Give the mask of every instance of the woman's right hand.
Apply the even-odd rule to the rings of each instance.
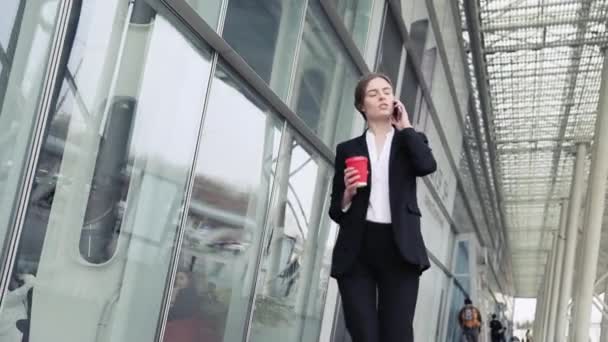
[[[356,169],[351,167],[347,167],[344,171],[344,179],[345,189],[343,199],[343,208],[347,206],[351,203],[352,199],[357,192],[357,182],[359,179],[359,173]]]

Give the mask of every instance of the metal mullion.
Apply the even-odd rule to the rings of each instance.
[[[499,78],[499,80],[505,80],[512,81],[520,79],[525,79],[536,78],[543,79],[547,77],[551,77],[558,76],[557,81],[561,80],[561,77],[567,77],[569,72],[569,71],[565,70],[561,70],[553,72],[548,73],[546,69],[538,69],[531,72],[539,70],[543,72],[536,75],[527,75],[527,74],[508,76]],[[579,72],[579,74],[596,73],[598,70],[583,70]]]
[[[288,89],[286,95],[285,103],[291,103],[295,86],[297,70],[300,57],[301,49],[303,42],[304,31],[306,23],[306,19],[308,14],[308,0],[301,0],[304,1],[302,15],[300,19],[297,40],[295,47],[292,64],[290,68],[290,73],[291,73],[288,84]]]
[[[507,54],[500,55],[500,57],[492,57],[493,55],[485,49],[486,54],[489,58],[487,63],[489,69],[501,67],[504,68],[508,67],[512,69],[513,72],[521,71],[526,72],[531,72],[546,68],[569,68],[572,62],[582,60],[584,56],[570,56],[567,51],[561,51],[557,53],[549,55],[545,54],[542,64],[537,63],[533,60],[538,55],[539,51],[523,51],[528,54],[517,56],[511,56]],[[532,62],[533,66],[529,67]]]
[[[57,85],[59,81],[61,64],[65,60],[67,65],[66,55],[64,50],[71,33],[74,32],[76,21],[72,14],[80,8],[80,0],[64,0],[58,5],[56,22],[49,50],[48,61],[41,87],[40,100],[36,110],[37,114],[34,123],[30,146],[26,153],[29,157],[26,161],[24,168],[25,172],[21,180],[21,185],[16,203],[14,218],[11,225],[13,229],[5,243],[6,249],[2,255],[4,264],[0,266],[1,273],[0,278],[0,305],[2,304],[9,279],[15,260],[19,242],[25,221],[29,201],[37,167],[48,118],[52,110],[53,98],[57,90]]]
[[[603,45],[608,44],[608,38],[602,37],[595,37],[591,38],[584,38],[580,40],[575,39],[571,39],[546,43],[537,43],[526,45],[510,45],[498,47],[489,47],[484,51],[489,54],[501,52],[520,52],[526,50],[532,51],[536,51],[542,49],[561,47],[577,47],[589,45]]]
[[[564,93],[564,88],[569,86],[569,82],[560,82],[560,88],[556,87],[557,86],[551,84],[543,86],[532,89],[541,95],[540,100],[548,99],[553,100],[555,99],[549,97],[556,93]],[[514,89],[510,87],[503,87],[508,89],[501,90],[502,94],[500,96],[504,97],[509,96],[514,97],[512,96],[518,95],[523,92],[529,91],[530,88],[524,89],[522,88],[518,89]],[[565,103],[566,98],[561,98],[554,101],[562,101]]]
[[[509,11],[533,10],[538,9],[542,9],[550,7],[569,5],[575,5],[580,4],[580,0],[573,1],[571,0],[569,1],[547,3],[531,5],[520,6],[509,9]],[[498,13],[503,11],[503,9],[482,9],[480,12],[484,14]]]
[[[604,16],[592,17],[575,17],[571,18],[562,18],[555,20],[543,20],[531,23],[523,20],[513,23],[505,24],[497,23],[493,25],[482,24],[482,28],[481,32],[488,33],[499,31],[509,31],[533,28],[544,28],[552,26],[580,24],[595,22],[601,23],[605,21]]]
[[[229,0],[220,0],[222,1],[220,9],[219,17],[218,18],[217,31],[216,31],[219,36],[222,36],[225,24],[225,20],[227,15],[228,1],[231,1]]]

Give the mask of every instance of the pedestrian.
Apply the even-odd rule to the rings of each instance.
[[[489,324],[490,328],[491,336],[491,341],[494,342],[504,342],[505,340],[504,331],[505,333],[505,328],[502,324],[497,318],[497,314],[492,314],[492,319]]]
[[[465,304],[459,313],[459,323],[462,330],[462,334],[465,341],[470,342],[478,342],[482,324],[482,319],[480,311],[474,306],[469,298],[465,298],[464,304]]]
[[[342,301],[346,325],[353,342],[414,342],[413,322],[421,272],[431,267],[420,229],[420,210],[417,203],[416,179],[435,172],[436,163],[425,135],[414,130],[403,104],[394,97],[394,89],[391,81],[386,75],[374,73],[364,76],[358,83],[355,90],[355,107],[363,115],[368,127],[363,135],[339,144],[336,150],[335,172],[333,182],[329,215],[340,227],[332,258],[332,274],[337,280]]]

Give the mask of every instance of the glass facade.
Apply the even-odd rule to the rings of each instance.
[[[46,66],[49,62],[53,36],[58,20],[59,4],[55,1],[36,1],[32,2],[9,0],[0,4],[1,19],[0,24],[0,253],[0,271],[4,268],[3,261],[15,217],[16,206],[19,201],[20,191],[19,186],[26,172],[33,138],[38,124],[39,109],[37,105],[46,84],[45,77]]]
[[[343,334],[333,330],[340,316],[334,283],[329,274],[332,250],[337,228],[326,215],[335,145],[361,133],[362,120],[353,105],[353,87],[366,68],[355,61],[374,54],[367,68],[389,74],[417,129],[427,134],[439,162],[440,174],[420,181],[419,192],[423,231],[434,267],[422,276],[415,327],[417,341],[451,341],[458,333],[453,316],[465,296],[484,291],[461,266],[473,262],[476,244],[464,246],[458,233],[472,231],[486,216],[473,180],[478,171],[466,157],[467,145],[454,108],[468,93],[437,85],[464,76],[455,53],[450,54],[448,68],[438,52],[445,48],[433,29],[432,2],[402,1],[401,8],[380,0],[255,0],[97,0],[49,1],[5,0],[0,6],[0,286],[0,341],[64,341],[68,342],[127,341],[330,341]],[[440,11],[442,27],[455,24]],[[403,14],[413,8],[417,18]]]

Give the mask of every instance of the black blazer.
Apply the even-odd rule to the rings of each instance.
[[[389,194],[394,237],[402,256],[406,262],[418,266],[421,273],[430,267],[430,264],[420,229],[420,218],[421,214],[417,203],[416,186],[416,178],[424,176],[434,172],[437,166],[426,137],[423,133],[416,132],[413,128],[407,128],[400,131],[396,129],[393,137],[389,160]],[[345,189],[344,180],[345,159],[354,156],[365,156],[369,158],[365,134],[337,145],[335,166],[329,215],[340,227],[337,240],[333,251],[331,275],[336,278],[347,272],[353,264],[361,245],[368,207],[371,185],[371,166],[368,161],[368,169],[370,173],[367,187],[359,188],[348,210],[343,213],[341,204],[343,195]]]

